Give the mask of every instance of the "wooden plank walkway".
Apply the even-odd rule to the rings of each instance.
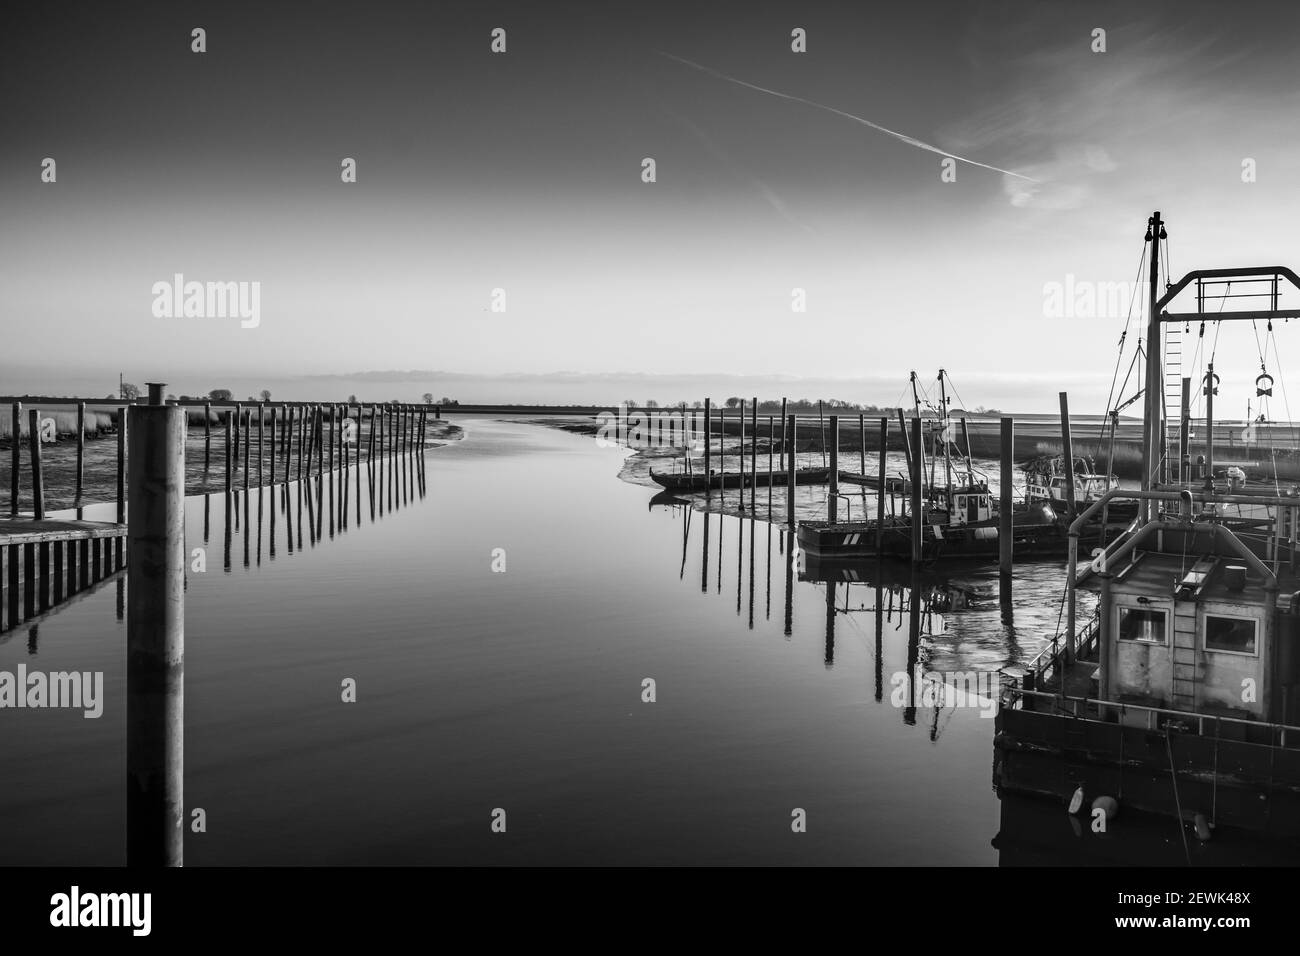
[[[0,633],[37,619],[72,596],[125,568],[125,542],[127,530],[126,524],[17,515],[0,518]]]

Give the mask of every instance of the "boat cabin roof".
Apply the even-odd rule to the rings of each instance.
[[[1121,569],[1113,569],[1112,594],[1116,596],[1149,596],[1190,600],[1264,605],[1268,599],[1264,577],[1239,558],[1231,555],[1186,555],[1151,552],[1141,552]],[[1244,567],[1244,587],[1234,588],[1228,566]],[[1290,577],[1294,586],[1295,576],[1284,566],[1278,573],[1282,591],[1289,595],[1295,588],[1286,584],[1285,578]]]

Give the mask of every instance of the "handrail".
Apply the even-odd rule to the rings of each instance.
[[[1226,716],[1210,715],[1151,706],[1098,699],[1092,699],[1035,690],[1029,690],[1007,684],[1002,691],[1003,705],[1013,706],[1016,698],[1030,697],[1059,704],[1068,701],[1075,716],[1079,716],[1079,705],[1095,705],[1100,713],[1107,708],[1116,709],[1122,714],[1128,711],[1145,712],[1148,716],[1148,729],[1155,729],[1153,718],[1159,715],[1196,725],[1198,734],[1205,737],[1205,722],[1212,722],[1216,728],[1225,722],[1251,728],[1280,732],[1280,746],[1286,747],[1286,736],[1289,731],[1300,742],[1300,726]]]

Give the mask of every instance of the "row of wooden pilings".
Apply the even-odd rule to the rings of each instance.
[[[389,504],[399,481],[403,487],[414,480],[411,471],[426,446],[430,408],[436,418],[441,418],[439,406],[388,403],[365,405],[305,403],[259,403],[249,406],[237,403],[221,412],[224,442],[224,485],[227,492],[234,490],[237,471],[242,471],[242,488],[248,490],[255,470],[249,466],[256,435],[256,486],[293,480],[322,475],[362,464],[363,426],[368,420],[365,460],[394,456],[410,466],[390,471]],[[212,461],[212,403],[204,403],[204,470],[209,472]]]
[[[908,476],[906,497],[912,561],[924,561],[924,513],[925,461],[923,419],[917,416],[908,417],[900,408],[896,414]],[[789,531],[797,531],[795,498],[798,482],[797,449],[799,416],[787,414],[787,400],[782,399],[779,438],[774,415],[767,415],[768,473],[769,501],[774,471],[786,475],[786,512]],[[999,570],[1010,575],[1014,562],[1014,418],[1004,416],[999,419]],[[824,422],[818,414],[821,446],[828,475],[827,520],[835,524],[839,517],[840,415],[831,413]],[[711,399],[704,399],[704,469],[707,476],[713,475],[713,436],[715,421],[719,431],[717,457],[722,478],[718,485],[725,491],[726,458],[724,442],[728,419],[725,408],[713,409]],[[883,554],[884,516],[886,512],[886,457],[892,424],[889,416],[878,419],[879,434],[875,532],[877,552]],[[1068,515],[1077,511],[1074,496],[1073,451],[1067,393],[1059,393]],[[759,430],[758,398],[752,400],[749,411],[749,471],[750,511],[756,508]],[[740,504],[744,510],[745,470],[745,406],[742,401],[735,417],[739,424]],[[859,474],[866,474],[866,415],[858,414]],[[970,445],[965,418],[960,423],[968,452]],[[683,436],[687,409],[681,408]],[[670,413],[670,433],[673,429],[672,409],[657,410]],[[705,487],[712,493],[711,481]],[[773,452],[779,447],[779,459]]]

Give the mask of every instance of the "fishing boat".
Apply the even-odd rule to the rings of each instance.
[[[965,421],[961,420],[961,444],[955,423],[951,419],[946,370],[939,369],[937,402],[923,401],[915,371],[910,374],[916,416],[922,422],[923,441],[917,448],[905,447],[908,474],[919,475],[919,555],[913,540],[915,525],[911,509],[912,481],[886,479],[889,513],[872,520],[807,520],[799,522],[798,539],[801,548],[822,558],[865,558],[879,556],[897,558],[990,560],[999,556],[1003,531],[998,506],[990,490],[988,479],[973,464]],[[1067,547],[1066,528],[1048,499],[1013,505],[1011,535],[1017,557],[1064,557]],[[922,417],[923,409],[932,412],[930,420]]]
[[[713,473],[708,476],[686,472],[670,473],[655,472],[652,467],[650,471],[651,479],[668,490],[678,492],[699,492],[728,488],[766,487],[769,483],[769,473],[761,470],[753,474],[746,472]],[[800,468],[795,471],[796,485],[825,484],[829,478],[829,468]],[[789,479],[788,471],[770,472],[770,485],[785,486]]]
[[[1064,628],[1001,694],[995,725],[994,785],[1001,792],[1052,798],[1061,808],[1086,814],[1093,831],[1104,830],[1121,806],[1175,818],[1186,853],[1189,829],[1205,841],[1222,825],[1300,839],[1300,575],[1297,568],[1300,495],[1239,494],[1181,469],[1182,479],[1163,465],[1170,457],[1165,405],[1168,345],[1170,335],[1195,323],[1241,321],[1272,325],[1274,320],[1300,317],[1300,310],[1279,308],[1279,294],[1300,294],[1300,276],[1278,266],[1194,270],[1156,299],[1159,255],[1165,230],[1158,211],[1148,222],[1152,289],[1147,332],[1142,487],[1110,489],[1070,523]],[[1080,534],[1096,514],[1118,502],[1134,502],[1140,510],[1134,525],[1093,555],[1079,559]],[[1212,391],[1217,380],[1211,363],[1206,377],[1207,475],[1214,475]],[[1228,311],[1223,306],[1239,290],[1242,297],[1271,299],[1271,308]],[[1079,602],[1087,594],[1096,594],[1096,611],[1080,626]],[[1194,311],[1170,310],[1181,293],[1195,289]],[[1183,384],[1180,436],[1189,434],[1188,387]],[[1184,438],[1175,459],[1189,461]]]
[[[1069,487],[1074,486],[1073,502],[1077,508],[1086,508],[1113,488],[1121,487],[1118,476],[1098,472],[1090,456],[1073,456],[1073,467],[1067,471],[1064,465],[1064,456],[1044,456],[1030,460],[1020,467],[1025,474],[1026,496],[1029,501],[1045,501],[1062,512],[1070,502]]]

